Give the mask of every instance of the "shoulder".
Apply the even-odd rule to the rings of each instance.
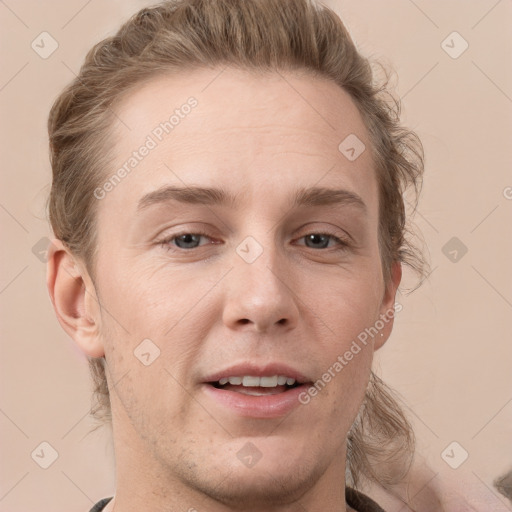
[[[377,503],[367,496],[360,492],[356,490],[346,486],[345,498],[348,505],[358,512],[385,512]]]
[[[94,505],[89,512],[99,512],[103,511],[104,507],[113,499],[113,497],[109,497],[101,500]]]

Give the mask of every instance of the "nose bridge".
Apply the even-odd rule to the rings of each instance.
[[[272,231],[262,229],[257,232],[244,238],[236,247],[233,262],[234,269],[230,274],[230,280],[227,293],[224,314],[224,322],[232,328],[250,324],[251,328],[260,332],[280,326],[290,327],[296,325],[298,314],[297,305],[289,281],[291,276],[289,270],[286,266],[285,255],[276,242],[275,237]]]
[[[267,232],[261,243],[261,235],[257,238],[250,236],[246,237],[238,246],[236,250],[238,258],[235,265],[237,273],[241,279],[250,284],[254,294],[263,294],[267,300],[271,298],[274,293],[280,293],[286,279],[286,275],[281,275],[280,269],[282,268],[281,262],[283,255],[272,236]]]

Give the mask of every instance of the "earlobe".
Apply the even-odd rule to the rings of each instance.
[[[51,301],[60,324],[67,333],[79,346],[86,355],[96,358],[104,355],[104,350],[99,331],[100,313],[93,284],[86,270],[81,267],[75,258],[60,240],[54,239],[50,245],[47,263],[47,286]]]
[[[374,346],[374,350],[377,350],[382,347],[389,337],[392,331],[395,315],[398,311],[395,307],[396,294],[402,277],[402,267],[400,261],[395,261],[392,265],[390,278],[385,290],[380,310],[380,325],[382,325],[382,329],[380,329],[379,335],[375,337]]]

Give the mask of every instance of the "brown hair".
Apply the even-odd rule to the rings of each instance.
[[[400,103],[387,90],[389,77],[380,85],[376,82],[370,61],[358,52],[340,18],[329,8],[311,0],[175,0],[161,3],[141,10],[122,25],[116,34],[96,44],[88,53],[78,75],[57,98],[50,112],[48,123],[53,181],[49,201],[49,217],[55,236],[64,242],[71,252],[84,261],[90,274],[94,277],[95,225],[95,208],[98,204],[92,192],[100,185],[112,160],[107,142],[115,117],[113,107],[130,91],[159,74],[188,69],[229,65],[254,71],[302,70],[332,80],[351,95],[370,134],[371,148],[379,189],[379,241],[384,279],[388,283],[392,262],[399,261],[407,264],[422,275],[426,265],[420,252],[410,242],[403,194],[410,188],[414,191],[416,207],[423,171],[423,149],[418,136],[400,125]],[[404,475],[412,461],[414,449],[414,434],[392,391],[372,372],[364,401],[348,436],[347,482],[355,487],[363,476],[386,487]],[[90,358],[89,363],[95,387],[91,412],[94,418],[106,424],[112,422],[104,358]]]

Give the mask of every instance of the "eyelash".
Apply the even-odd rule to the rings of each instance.
[[[210,237],[207,233],[200,231],[184,231],[165,238],[157,243],[167,250],[172,252],[176,251],[181,252],[189,252],[198,249],[203,246],[187,249],[183,249],[175,246],[171,246],[171,242],[176,239],[187,234],[203,236],[203,237],[210,238]],[[331,250],[338,251],[344,251],[350,246],[349,242],[345,238],[341,238],[330,232],[317,232],[313,231],[300,237],[299,240],[311,235],[316,235],[327,236],[335,240],[341,246],[336,249],[330,248],[331,249],[325,248],[319,249],[309,248],[315,251],[319,250],[322,251],[327,251]]]

